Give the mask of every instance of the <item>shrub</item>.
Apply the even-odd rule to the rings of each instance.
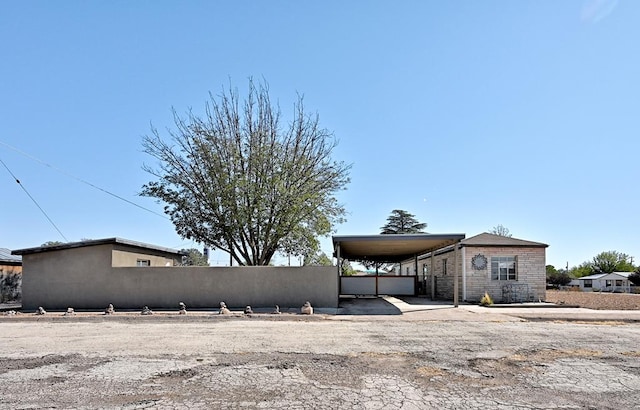
[[[485,293],[481,300],[480,301],[480,305],[483,306],[489,306],[493,304],[493,300],[492,299],[486,291]]]
[[[21,299],[21,275],[17,273],[0,273],[0,303],[2,303]]]
[[[572,279],[568,273],[564,271],[558,271],[560,272],[555,272],[547,275],[547,284],[551,285],[556,288],[568,285]]]

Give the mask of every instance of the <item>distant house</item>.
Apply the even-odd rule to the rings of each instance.
[[[12,255],[10,250],[5,248],[0,248],[0,303],[20,299],[21,291],[22,258],[16,255]]]
[[[478,302],[486,292],[494,301],[503,303],[546,300],[546,274],[545,265],[547,244],[486,233],[463,239],[458,245],[458,252],[454,252],[454,246],[449,246],[418,257],[418,272],[414,272],[414,261],[408,260],[397,266],[396,275],[417,275],[421,294],[433,295],[436,299],[449,299],[453,297],[454,289],[454,280],[452,272],[459,272],[462,300]]]
[[[9,249],[4,248],[0,248],[0,274],[17,273],[21,273],[22,269],[22,260],[21,256],[13,255]]]
[[[579,286],[582,291],[621,292],[630,292],[630,288],[632,284],[629,279],[629,275],[633,272],[613,272],[611,273],[603,273],[586,276],[577,279]]]

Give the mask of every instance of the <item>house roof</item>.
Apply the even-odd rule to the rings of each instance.
[[[461,246],[474,246],[517,247],[548,247],[547,244],[503,236],[493,234],[485,232],[465,239],[461,241]]]
[[[578,280],[586,280],[584,279],[591,280],[596,280],[608,275],[609,274],[603,273],[599,273],[601,274],[596,274],[585,276],[578,278]]]
[[[628,279],[629,275],[633,273],[634,272],[612,272],[607,274],[606,275],[606,276],[615,275],[619,277],[621,277],[625,279]]]
[[[341,258],[352,260],[384,262],[398,262],[444,247],[455,244],[465,238],[465,234],[394,234],[384,235],[333,236],[334,257],[339,245]]]
[[[629,275],[633,273],[634,272],[613,272],[609,273],[603,273],[595,274],[578,278],[578,280],[582,280],[586,279],[591,280],[595,280],[603,278],[607,276],[614,275],[616,275],[623,278],[628,279]]]
[[[14,265],[19,265],[23,262],[21,256],[16,255],[12,255],[11,251],[9,249],[5,248],[0,248],[0,263],[8,263]]]
[[[115,238],[110,238],[94,240],[89,240],[77,242],[66,243],[58,245],[48,246],[44,246],[15,250],[11,251],[13,255],[23,255],[61,250],[75,248],[94,246],[108,244],[119,244],[141,249],[151,250],[174,254],[177,255],[183,255],[183,252],[174,249],[153,245],[135,241],[114,237]]]

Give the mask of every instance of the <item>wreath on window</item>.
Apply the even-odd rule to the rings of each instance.
[[[484,270],[487,266],[487,259],[484,255],[480,254],[476,254],[472,259],[472,265],[475,270]]]

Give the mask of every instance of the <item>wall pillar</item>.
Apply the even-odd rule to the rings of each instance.
[[[459,243],[455,243],[457,244],[454,244],[454,261],[453,265],[454,281],[454,297],[453,299],[454,307],[458,307],[459,301],[459,273],[458,264],[456,263],[458,259],[458,252],[459,254],[458,247]]]
[[[436,296],[435,289],[436,282],[435,277],[435,268],[434,253],[432,250],[430,260],[430,266],[431,286],[431,301],[435,300],[435,294]]]

